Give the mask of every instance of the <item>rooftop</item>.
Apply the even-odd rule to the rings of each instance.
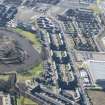
[[[13,105],[11,103],[11,99],[9,94],[5,94],[1,92],[0,93],[0,105]]]
[[[105,61],[105,52],[91,52],[83,51],[80,51],[76,52],[76,60],[79,61],[91,60],[100,61]]]
[[[101,87],[105,88],[105,61],[99,61],[89,60],[86,62],[90,76],[93,81],[93,83],[94,83],[100,86]]]

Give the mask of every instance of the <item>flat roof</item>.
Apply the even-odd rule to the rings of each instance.
[[[98,61],[92,60],[88,60],[86,63],[88,67],[88,70],[93,80],[93,82],[99,85],[102,85],[105,89],[105,61]]]
[[[90,60],[101,61],[105,61],[105,52],[93,52],[81,51],[77,51],[76,54],[76,60],[79,61]]]

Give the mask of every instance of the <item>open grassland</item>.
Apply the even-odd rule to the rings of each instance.
[[[43,71],[43,65],[41,64],[39,64],[30,70],[22,72],[17,74],[18,81],[21,81],[30,80],[34,77],[38,77],[42,75]]]
[[[0,80],[6,80],[6,82],[9,78],[9,75],[0,75]]]
[[[29,99],[22,96],[21,97],[17,99],[17,105],[38,105],[38,104]]]
[[[19,28],[14,28],[16,29],[12,30],[20,34],[21,36],[22,34],[22,38],[23,37],[30,41],[31,42],[33,47],[39,52],[41,51],[41,44],[40,40],[36,37],[36,35],[30,32],[26,31],[23,30]]]
[[[95,4],[94,4],[90,6],[89,5],[89,9],[91,9],[94,13],[99,14],[101,13],[101,9]]]
[[[89,9],[93,10],[94,13],[99,14],[104,12],[105,11],[102,6],[102,3],[104,6],[105,0],[96,0],[96,3],[90,5],[89,8]]]

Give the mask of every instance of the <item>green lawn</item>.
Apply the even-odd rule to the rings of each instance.
[[[23,35],[21,36],[29,40],[32,44],[32,45],[36,50],[41,51],[41,44],[40,40],[36,37],[36,35],[30,32],[26,31],[23,30],[19,28],[16,28],[12,30],[20,34],[21,35]]]
[[[38,105],[38,104],[29,99],[22,96],[21,97],[17,99],[17,103],[19,104],[16,105],[30,105],[28,104],[33,105]]]
[[[33,76],[36,75],[37,76],[41,74],[43,69],[43,68],[42,64],[37,65],[39,66],[33,68],[32,70],[32,74]]]
[[[0,75],[0,80],[6,80],[6,82],[9,78],[9,75]]]
[[[41,76],[41,75],[43,72],[43,65],[41,64],[38,65],[33,68],[33,69],[26,72],[18,73],[17,76],[19,77],[17,77],[19,81],[31,80],[33,77],[37,77]]]

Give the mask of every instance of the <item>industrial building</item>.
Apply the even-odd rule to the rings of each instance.
[[[84,62],[85,68],[86,66],[86,70],[85,71],[84,69],[85,73],[81,73],[85,75],[86,78],[87,76],[88,81],[91,85],[92,86],[98,87],[105,88],[105,61],[100,61],[96,60],[98,61],[94,60],[88,60]],[[83,79],[87,81],[85,78]],[[83,78],[83,75],[82,76]]]

